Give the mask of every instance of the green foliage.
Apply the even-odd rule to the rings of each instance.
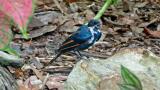
[[[10,47],[10,42],[11,42],[13,38],[11,29],[10,28],[13,24],[14,21],[14,25],[18,25],[17,26],[21,32],[25,39],[28,39],[27,27],[28,25],[29,19],[32,15],[34,11],[35,5],[35,0],[0,0],[1,5],[0,10],[0,50],[8,52],[9,54],[18,55],[16,51]]]
[[[5,13],[4,13],[0,11],[0,50],[8,52],[10,54],[12,54],[17,55],[16,51],[12,49],[11,50],[10,43],[12,40],[13,36],[12,32],[10,28],[11,22],[11,20],[9,20]]]
[[[138,77],[134,74],[128,69],[125,67],[121,65],[121,74],[123,81],[122,85],[121,83],[120,86],[121,90],[142,90],[142,85]]]
[[[138,89],[134,86],[126,84],[121,84],[120,86],[120,90],[140,90]]]
[[[9,53],[10,54],[15,55],[19,57],[19,55],[14,49],[9,46],[8,46],[4,49],[2,50],[5,51]]]

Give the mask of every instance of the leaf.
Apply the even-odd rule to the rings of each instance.
[[[61,76],[53,76],[49,77],[47,83],[46,81],[46,85],[49,89],[50,90],[56,89],[57,90],[64,90],[64,84],[61,82],[67,79],[67,76],[63,76],[59,75]]]
[[[66,0],[66,2],[70,3],[77,2],[77,0]]]
[[[128,71],[130,70],[125,67],[121,65],[121,75],[123,79],[124,83],[124,84],[129,85],[131,85],[135,87],[136,88],[138,89],[136,90],[142,90],[142,85],[140,81],[136,75],[135,75],[130,71]]]
[[[4,13],[0,11],[0,50],[6,51],[11,54],[18,55],[17,52],[10,47],[10,42],[11,42],[13,37],[12,32],[10,28],[10,24],[11,20],[9,20],[9,19]]]
[[[12,38],[12,33],[10,29],[10,26],[9,21],[6,16],[3,12],[0,12],[0,41],[1,45],[0,43],[0,49],[3,50],[8,47],[10,42],[11,42]]]
[[[134,86],[126,84],[120,84],[120,90],[136,90],[138,89],[134,87]]]
[[[151,37],[160,38],[160,31],[155,31],[151,30],[146,27],[144,29],[144,33],[151,36]]]
[[[31,0],[0,0],[1,5],[0,7],[1,11],[5,13],[7,15],[13,19],[13,20],[18,26],[24,37],[27,38],[28,34],[27,33],[27,25],[29,21],[29,18],[32,14],[34,5],[33,7],[33,1]]]

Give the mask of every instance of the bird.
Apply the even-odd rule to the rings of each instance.
[[[99,21],[94,19],[91,19],[86,26],[86,24],[81,25],[77,30],[77,31],[72,34],[63,42],[57,50],[57,55],[48,63],[51,64],[52,64],[54,60],[55,62],[57,58],[63,54],[67,52],[72,51],[77,52],[80,57],[82,56],[80,52],[81,51],[87,49],[91,46],[97,41],[99,40],[102,34],[100,30],[100,27],[101,25]]]

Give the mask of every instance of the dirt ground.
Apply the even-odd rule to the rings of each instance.
[[[27,63],[34,66],[35,69],[25,71],[25,74],[22,75],[23,81],[26,82],[31,77],[35,75],[40,78],[45,77],[48,73],[55,76],[55,78],[63,76],[63,80],[62,78],[55,82],[63,81],[70,72],[77,61],[76,55],[69,53],[67,53],[58,58],[58,61],[49,66],[44,65],[48,62],[56,55],[55,51],[63,41],[77,29],[79,25],[83,24],[89,20],[94,17],[103,4],[104,0],[65,0],[67,1],[60,0],[60,2],[55,2],[58,0],[38,0],[36,9],[34,15],[33,19],[29,25],[30,35],[30,40],[24,40],[19,33],[15,33],[15,37],[14,41],[12,45],[21,55],[21,57],[25,58]],[[127,48],[145,48],[151,51],[160,57],[160,3],[159,1],[145,0],[147,1],[125,0],[121,0],[123,1],[116,4],[110,7],[101,18],[102,26],[101,30],[103,34],[101,39],[93,46],[87,50],[81,53],[90,57],[101,58],[103,59],[111,56],[122,49]],[[53,87],[52,86],[52,90],[61,90],[54,88],[59,88],[63,86],[62,82],[60,82],[57,86]],[[51,89],[49,85],[51,84],[46,84],[47,88]]]

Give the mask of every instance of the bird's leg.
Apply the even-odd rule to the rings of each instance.
[[[77,54],[78,53],[80,57],[83,57],[79,50],[77,50]]]
[[[76,54],[78,61],[82,59],[82,55],[77,51],[79,50],[74,50],[75,55]]]
[[[89,59],[89,56],[85,55],[82,55],[80,51],[78,50],[76,50],[77,53],[80,58],[78,59]]]
[[[78,61],[82,59],[89,59],[89,56],[85,55],[84,54],[83,56],[79,50],[72,50],[74,51],[70,51],[70,53],[74,54],[78,57],[77,58]]]

